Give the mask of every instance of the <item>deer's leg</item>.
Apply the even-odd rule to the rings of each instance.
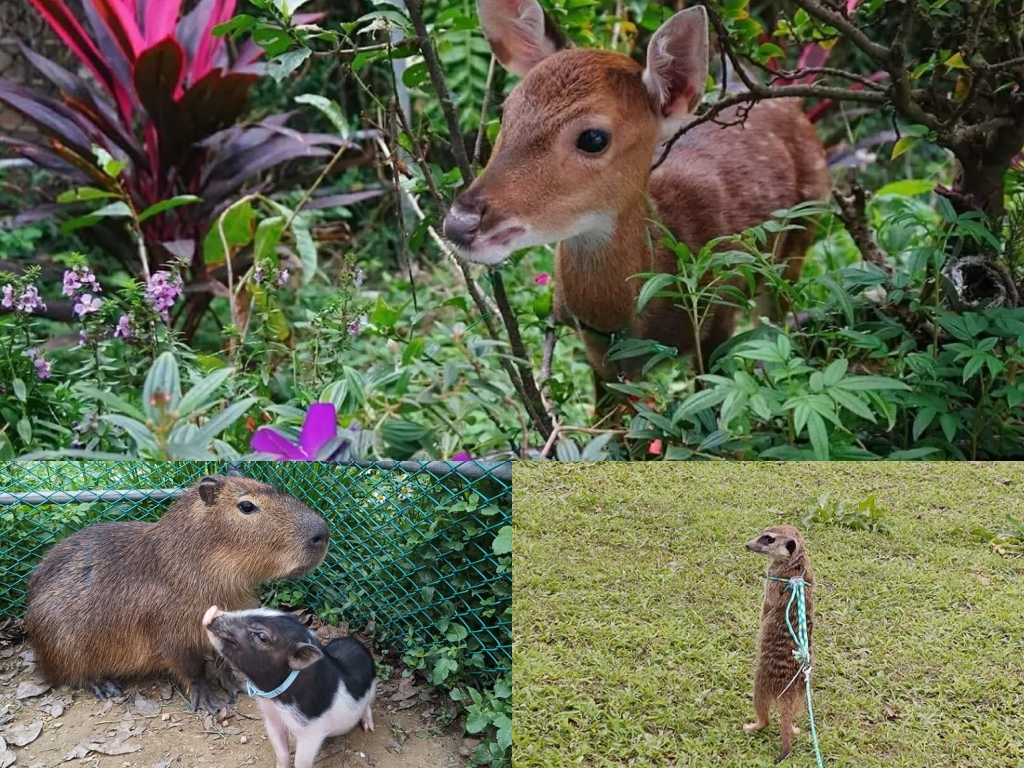
[[[805,220],[798,223],[806,228],[782,232],[775,244],[776,263],[784,264],[781,279],[789,285],[799,281],[807,251],[815,241],[815,220]],[[758,316],[766,316],[775,324],[781,323],[790,312],[790,301],[786,296],[771,289],[767,286],[763,286],[757,299],[756,310]]]

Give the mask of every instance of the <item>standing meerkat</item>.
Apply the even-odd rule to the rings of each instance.
[[[802,576],[805,582],[807,633],[809,650],[813,623],[813,594],[814,578],[801,534],[791,526],[781,525],[767,528],[745,545],[748,550],[766,555],[770,558],[762,608],[758,663],[755,671],[754,704],[757,721],[743,726],[746,732],[760,731],[769,724],[769,709],[774,702],[780,713],[782,747],[776,761],[781,762],[790,752],[793,734],[800,731],[793,725],[794,715],[805,702],[805,685],[803,680],[798,680],[804,665],[794,657],[795,645],[786,621],[786,611],[790,601],[789,585],[780,581]],[[796,630],[798,620],[795,602],[790,612],[789,621]]]

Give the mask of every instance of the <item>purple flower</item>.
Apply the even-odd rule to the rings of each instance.
[[[362,318],[357,318],[348,324],[348,331],[351,336],[358,336],[362,329]]]
[[[39,379],[44,380],[50,377],[51,373],[51,368],[49,362],[45,360],[38,348],[33,347],[25,350],[22,354],[32,361]]]
[[[275,429],[268,427],[259,427],[251,439],[251,448],[259,453],[273,454],[278,461],[311,461],[316,460],[321,449],[335,438],[338,430],[336,409],[333,403],[315,403],[308,409],[297,445]]]
[[[151,276],[147,284],[146,291],[147,299],[154,310],[162,317],[166,323],[169,319],[168,310],[172,307],[175,301],[182,292],[182,285],[180,277],[173,275],[165,271],[158,271]]]
[[[461,451],[454,454],[451,458],[451,462],[455,462],[472,461],[472,455],[465,451]]]
[[[82,319],[87,315],[99,311],[103,301],[97,297],[93,297],[89,292],[81,296],[74,306],[73,313]]]
[[[287,284],[289,277],[289,270],[285,269],[279,271],[277,278],[277,286],[283,286]]]
[[[253,279],[256,284],[261,285],[265,280],[265,275],[264,271],[262,267],[257,267],[254,273]]]
[[[357,268],[353,276],[353,282],[355,286],[361,286],[363,283],[365,275],[361,268]]]
[[[116,326],[113,336],[116,338],[121,338],[126,340],[132,337],[132,333],[129,315],[125,314],[120,317]]]
[[[77,266],[70,270],[66,270],[63,277],[63,294],[66,296],[74,296],[77,291],[84,286],[88,288],[94,293],[100,293],[102,290],[95,276],[88,267]]]
[[[536,284],[541,286],[545,286],[549,284],[550,280],[550,275],[547,273],[538,273],[534,279]]]
[[[79,343],[83,346],[89,343],[89,337],[87,332],[84,328],[79,331]]]
[[[23,293],[18,302],[17,307],[18,310],[26,313],[30,313],[37,310],[45,310],[46,306],[40,298],[37,289],[34,285],[30,285],[25,288]]]
[[[40,356],[33,361],[34,367],[35,365],[37,375],[40,380],[44,380],[49,378],[51,374],[51,370],[50,363]]]
[[[13,308],[14,304],[14,287],[10,284],[5,284],[2,289],[3,297],[0,301],[0,306],[7,309]]]

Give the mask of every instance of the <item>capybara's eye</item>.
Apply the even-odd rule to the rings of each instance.
[[[238,503],[238,509],[244,514],[251,514],[257,511],[258,509],[255,504],[247,500]]]

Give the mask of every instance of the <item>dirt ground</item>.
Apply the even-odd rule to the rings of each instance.
[[[28,643],[0,648],[0,768],[41,768],[62,765],[98,768],[237,768],[241,766],[275,766],[275,759],[258,710],[246,694],[239,694],[234,711],[217,721],[209,715],[191,713],[183,696],[167,681],[154,681],[126,687],[123,698],[101,702],[88,691],[46,688],[35,677],[34,655]],[[394,679],[380,683],[373,709],[375,732],[366,734],[360,729],[326,741],[317,758],[317,768],[463,768],[474,742],[462,739],[458,725],[438,726],[440,707],[425,690],[410,685],[411,680]]]

